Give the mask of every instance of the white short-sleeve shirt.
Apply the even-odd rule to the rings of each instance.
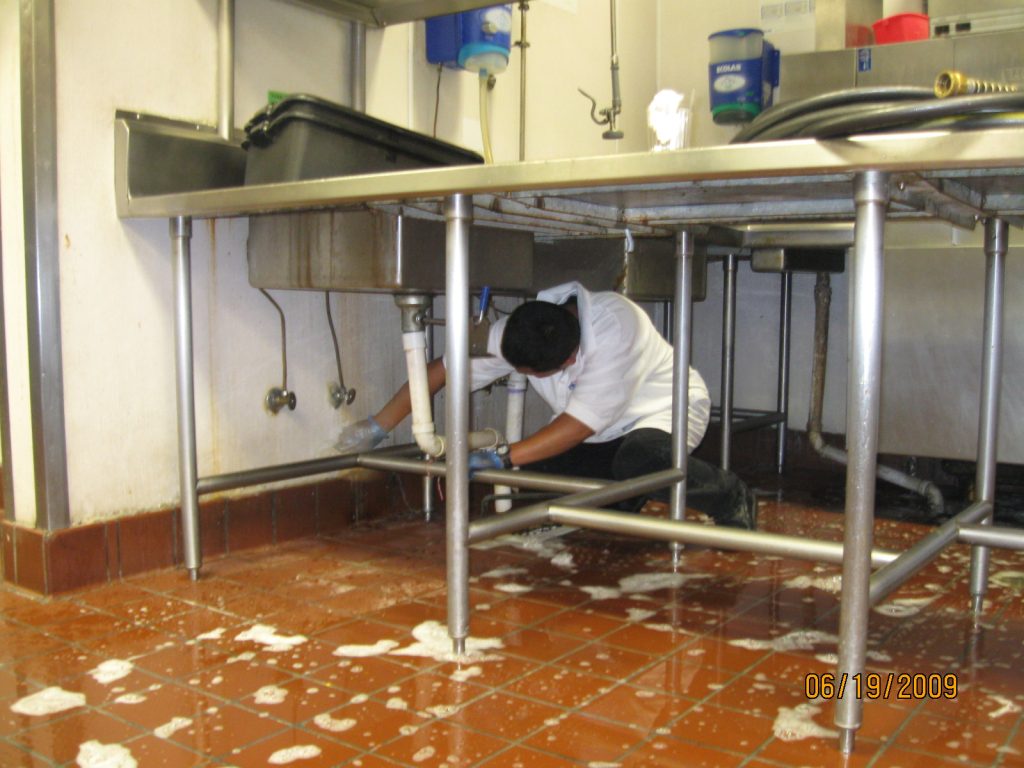
[[[595,432],[586,442],[605,442],[618,438],[635,429],[649,427],[671,432],[673,349],[657,331],[647,314],[632,301],[614,292],[589,292],[578,283],[571,282],[542,291],[537,296],[537,300],[560,304],[575,295],[581,332],[580,348],[574,364],[555,374],[545,377],[528,376],[529,383],[556,414],[567,413]],[[475,391],[514,371],[514,367],[501,356],[501,341],[507,318],[502,318],[491,327],[488,342],[488,356],[470,360],[471,386]],[[689,368],[687,449],[692,451],[704,436],[710,416],[710,397],[702,377],[693,367]]]

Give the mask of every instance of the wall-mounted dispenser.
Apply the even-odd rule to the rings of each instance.
[[[429,62],[449,67],[490,74],[502,73],[508,65],[511,43],[512,21],[512,4],[503,4],[485,8],[426,19],[426,38],[427,58]]]

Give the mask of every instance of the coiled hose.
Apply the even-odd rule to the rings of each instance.
[[[1007,127],[1024,125],[1024,93],[1016,92],[983,94],[937,98],[932,89],[909,87],[859,88],[836,91],[772,107],[757,117],[734,138],[732,143],[803,138],[827,139],[868,132]]]

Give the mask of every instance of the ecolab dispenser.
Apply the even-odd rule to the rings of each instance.
[[[510,55],[512,22],[512,8],[510,3],[470,11],[427,19],[426,24],[427,58],[429,62],[449,67],[490,74],[498,74],[506,69]]]

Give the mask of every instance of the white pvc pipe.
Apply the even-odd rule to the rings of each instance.
[[[426,334],[424,330],[403,333],[403,347],[405,351],[412,412],[412,431],[414,440],[424,454],[434,458],[439,458],[445,455],[445,439],[437,434],[432,416],[431,397],[427,373],[426,350]],[[495,448],[503,439],[497,430],[488,428],[484,430],[468,433],[468,450]]]
[[[523,421],[527,383],[526,375],[517,372],[510,374],[507,386],[507,402],[505,434],[509,444],[519,441],[522,437]],[[511,499],[498,499],[495,504],[495,512],[504,513],[511,509]],[[502,485],[495,485],[494,491],[496,495],[508,495],[511,491],[511,487]]]
[[[427,377],[426,344],[425,331],[403,332],[403,346],[405,350],[412,411],[412,431],[414,440],[424,453],[435,458],[443,456],[445,451],[444,441],[436,433],[432,416],[429,386]]]

